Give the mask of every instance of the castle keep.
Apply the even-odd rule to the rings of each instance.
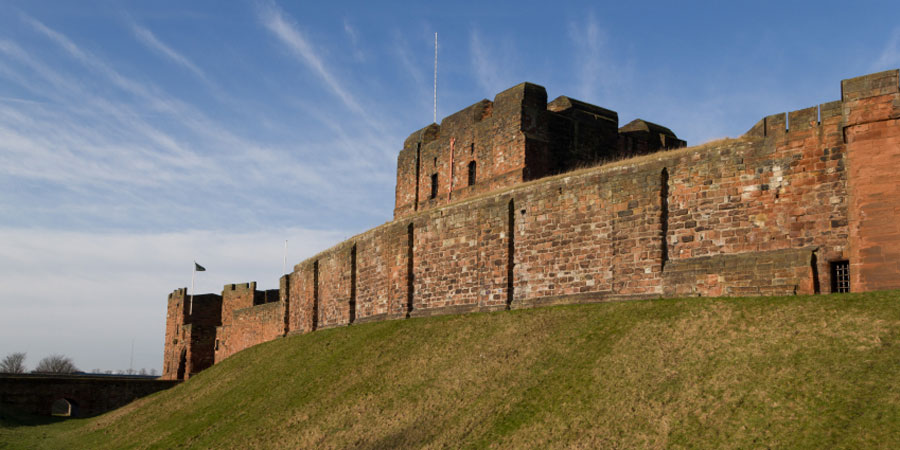
[[[842,81],[840,100],[763,118],[741,137],[689,148],[664,126],[636,119],[620,128],[617,113],[562,96],[548,103],[544,88],[525,82],[411,134],[399,154],[394,219],[298,263],[280,282],[279,290],[257,291],[255,283],[226,285],[222,294],[196,295],[191,311],[187,291],[181,288],[169,295],[163,377],[184,379],[244,348],[285,335],[369,321],[474,311],[490,311],[554,304],[680,296],[721,296],[808,294],[900,288],[900,72],[895,70]]]

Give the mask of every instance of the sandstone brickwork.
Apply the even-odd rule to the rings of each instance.
[[[169,294],[168,301],[163,373],[161,378],[170,380],[185,379],[213,365],[215,361],[214,350],[217,326],[221,325],[222,311],[222,297],[215,294],[204,294],[191,296],[186,288],[180,288]]]
[[[256,284],[221,295],[218,348],[215,360],[276,336],[369,321],[474,311],[492,311],[552,304],[682,296],[715,296],[823,294],[839,290],[863,291],[900,288],[900,117],[900,77],[895,70],[843,81],[841,100],[763,118],[743,136],[689,148],[666,127],[639,119],[619,128],[617,113],[563,96],[547,104],[545,89],[525,82],[411,134],[398,156],[395,219],[299,263],[282,279],[277,302],[249,303]],[[166,342],[167,375],[184,344],[214,346],[206,337],[188,340],[173,335],[198,325],[170,295]]]

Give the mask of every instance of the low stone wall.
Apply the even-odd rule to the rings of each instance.
[[[50,415],[52,405],[58,400],[63,399],[72,404],[72,417],[92,417],[123,406],[137,399],[177,385],[180,381],[125,377],[44,375],[0,375],[0,403],[31,414]]]

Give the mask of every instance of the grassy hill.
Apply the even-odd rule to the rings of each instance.
[[[243,351],[176,388],[153,395],[100,417],[39,424],[5,412],[0,420],[0,448],[118,448],[135,447],[266,448],[527,447],[697,447],[714,448],[807,447],[900,448],[900,292],[804,297],[660,300],[573,306],[383,322],[328,330],[278,340]]]

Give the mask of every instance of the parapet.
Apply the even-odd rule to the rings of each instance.
[[[546,88],[526,81],[497,94],[493,101],[485,99],[444,118],[440,125],[432,124],[411,134],[398,157],[397,180],[394,216],[399,218],[465,198],[576,168],[659,150],[683,147],[687,144],[667,128],[641,120],[633,122],[622,132],[618,127],[618,113],[562,95],[548,103]]]
[[[841,100],[834,101],[785,113],[772,114],[763,118],[744,134],[746,136],[762,138],[773,137],[784,137],[791,139],[794,133],[815,129],[831,133],[840,133],[844,127],[871,120],[875,117],[885,118],[900,115],[900,105],[894,105],[891,98],[881,104],[881,107],[859,104],[876,98],[900,93],[900,70],[891,70],[843,80],[841,84]],[[887,108],[891,108],[898,112],[883,111]]]
[[[900,88],[900,70],[891,70],[848,79],[842,80],[841,85],[842,101],[852,101],[877,96],[897,93]]]

